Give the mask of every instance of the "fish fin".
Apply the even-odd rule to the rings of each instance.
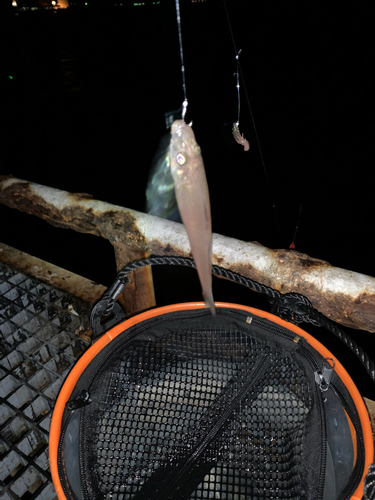
[[[146,212],[152,215],[178,222],[182,222],[177,205],[174,181],[170,169],[170,134],[165,134],[160,141],[158,149],[153,158],[146,188]]]

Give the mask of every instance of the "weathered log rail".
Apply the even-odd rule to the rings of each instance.
[[[93,199],[90,195],[70,193],[7,176],[0,176],[0,202],[8,206],[42,218],[54,226],[92,234],[108,239],[114,247],[118,270],[131,261],[142,259],[152,255],[176,255],[191,257],[189,242],[184,227],[180,224]],[[375,332],[375,279],[365,275],[334,267],[326,262],[292,250],[275,250],[266,248],[257,243],[245,242],[219,235],[213,234],[213,263],[241,274],[284,293],[293,291],[300,293],[309,298],[314,307],[333,320],[350,327]],[[151,271],[146,267],[135,272],[130,284],[126,289],[126,302],[128,315],[155,305]]]

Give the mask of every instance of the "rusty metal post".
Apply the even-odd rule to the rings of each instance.
[[[120,208],[93,199],[91,195],[83,193],[72,194],[62,191],[15,179],[10,176],[0,176],[0,201],[8,206],[42,218],[54,226],[63,228],[72,229],[78,232],[93,234],[108,239],[115,249],[116,266],[118,271],[131,262],[149,257],[144,237],[137,230],[135,219],[125,210],[116,210]],[[155,306],[155,299],[151,267],[147,266],[131,273],[129,277],[129,282],[124,292],[119,298],[128,316]]]
[[[155,298],[151,266],[147,266],[132,272],[129,276],[129,282],[124,291],[119,298],[125,310],[127,317],[150,308],[155,305]],[[126,247],[120,243],[112,243],[114,247],[117,271],[119,271],[125,266],[131,262],[149,257],[148,252],[137,252],[131,253],[131,249]]]
[[[282,249],[276,250],[265,248],[261,244],[245,242],[215,234],[213,234],[213,263],[239,273],[284,293],[293,292],[301,293],[310,299],[314,307],[333,320],[350,327],[375,332],[375,279],[365,275],[334,267],[326,262],[295,251]],[[176,255],[191,257],[190,245],[184,227],[180,224],[93,199],[88,195],[74,194],[3,175],[0,179],[0,202],[28,213],[39,216],[55,226],[92,234],[106,238],[114,245],[118,268],[132,261],[141,259],[151,255]],[[128,314],[153,306],[154,300],[150,274],[141,275],[136,274],[128,291],[126,300]]]

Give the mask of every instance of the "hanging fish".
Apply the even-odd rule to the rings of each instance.
[[[245,139],[243,135],[240,134],[238,123],[233,123],[232,132],[234,138],[237,143],[243,145],[244,147],[244,151],[248,151],[250,149],[250,145],[248,140]]]
[[[175,186],[171,171],[171,166],[169,150],[170,142],[170,132],[161,138],[158,150],[153,158],[146,190],[146,210],[149,214],[178,222],[182,222],[179,212],[175,192]]]
[[[212,236],[211,213],[208,186],[200,148],[197,143],[191,125],[186,124],[184,120],[177,120],[172,123],[171,132],[170,151],[171,171],[175,186],[176,199],[182,220],[187,232],[202,288],[203,296],[206,306],[210,307],[212,314],[216,314],[213,298],[212,287]]]

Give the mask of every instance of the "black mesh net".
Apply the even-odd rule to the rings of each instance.
[[[150,498],[159,499],[176,498],[236,500],[287,499],[302,499],[304,485],[300,464],[306,420],[312,404],[312,397],[306,375],[289,354],[238,331],[205,330],[170,333],[155,341],[132,341],[132,348],[117,354],[115,362],[106,374],[106,394],[99,405],[90,467],[101,498],[116,500]]]

